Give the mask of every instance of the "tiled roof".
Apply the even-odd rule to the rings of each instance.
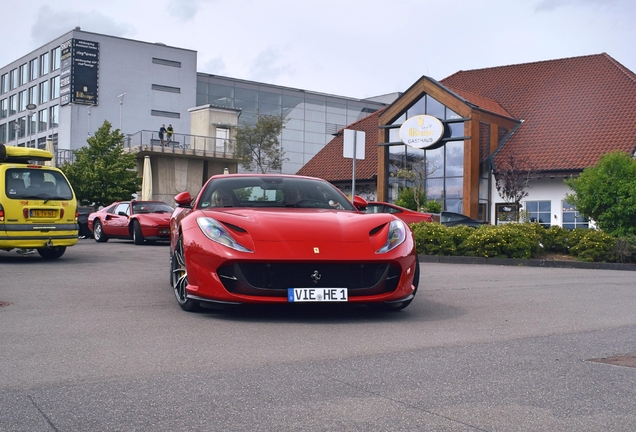
[[[483,110],[505,117],[513,118],[513,116],[502,107],[498,102],[488,98],[473,93],[462,89],[456,88],[448,85],[444,86],[463,98],[467,101]]]
[[[480,103],[471,100],[470,93],[495,101],[515,118],[524,121],[498,153],[496,159],[505,158],[511,154],[526,160],[536,169],[542,171],[556,171],[581,170],[596,163],[603,153],[618,150],[633,153],[636,149],[636,75],[605,53],[594,55],[458,72],[440,82],[476,105]]]
[[[306,164],[296,174],[322,178],[331,182],[351,180],[353,163],[352,159],[343,157],[343,134],[341,129],[337,135]],[[365,159],[356,161],[356,180],[364,180],[376,178],[378,169],[378,127],[379,123],[378,116],[384,110],[379,110],[358,121],[347,126],[346,128],[365,132]]]

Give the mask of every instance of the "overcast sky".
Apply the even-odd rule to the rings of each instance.
[[[10,16],[5,15],[0,30],[0,65],[5,65],[78,26],[83,30],[195,50],[199,53],[197,71],[350,97],[362,98],[405,90],[423,75],[439,80],[459,71],[595,54],[605,52],[636,73],[636,1],[632,0],[338,0],[101,0],[22,0],[10,2]]]

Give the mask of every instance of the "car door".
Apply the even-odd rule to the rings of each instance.
[[[122,202],[116,206],[113,212],[106,215],[103,228],[104,232],[107,236],[118,237],[129,237],[128,227],[130,211],[130,202]]]

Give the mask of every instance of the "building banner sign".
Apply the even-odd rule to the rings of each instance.
[[[72,39],[61,44],[61,60],[60,89],[61,105],[66,105],[72,103],[91,105],[98,105],[99,42],[95,42],[77,39]]]
[[[445,130],[444,126],[438,118],[428,115],[418,115],[409,118],[402,124],[399,130],[399,136],[402,142],[414,148],[425,149],[434,146],[443,137]]]

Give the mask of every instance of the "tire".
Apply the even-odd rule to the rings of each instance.
[[[176,298],[178,304],[184,311],[191,312],[195,312],[200,310],[200,305],[197,301],[187,298],[186,288],[188,284],[188,279],[184,256],[183,239],[182,235],[180,235],[176,244],[175,249],[171,256],[170,263],[170,283]]]
[[[93,235],[96,242],[106,242],[108,241],[108,237],[104,234],[102,225],[98,218],[94,220]]]
[[[133,225],[132,229],[132,233],[133,241],[135,245],[140,245],[144,244],[144,238],[139,222],[135,219],[132,223]]]
[[[38,254],[43,258],[49,260],[57,259],[61,257],[65,253],[66,247],[64,246],[60,246],[56,247],[46,248],[41,248],[37,249]]]

